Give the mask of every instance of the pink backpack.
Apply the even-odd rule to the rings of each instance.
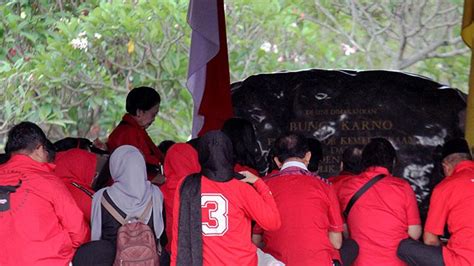
[[[117,235],[116,257],[113,265],[116,266],[120,265],[129,266],[159,266],[159,259],[158,252],[155,241],[155,237],[151,229],[147,224],[143,223],[145,216],[151,211],[152,205],[151,199],[141,216],[131,221],[126,221],[104,197],[102,197],[101,203],[113,217],[122,225],[119,229]]]

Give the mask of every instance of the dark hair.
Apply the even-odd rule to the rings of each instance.
[[[62,151],[66,151],[70,149],[77,148],[85,150],[89,150],[92,145],[91,141],[85,138],[79,138],[67,137],[62,139],[55,142],[54,141],[54,145],[56,149],[56,151],[60,152]]]
[[[312,172],[317,172],[319,167],[319,163],[321,160],[323,156],[323,152],[322,145],[320,141],[314,138],[307,138],[308,146],[311,153],[311,157],[310,161],[308,165],[308,170]]]
[[[454,138],[449,140],[448,140],[443,144],[442,149],[442,157],[443,161],[444,159],[452,154],[466,154],[468,155],[468,159],[471,155],[469,145],[465,139],[463,138]]]
[[[343,152],[341,160],[343,168],[342,170],[348,172],[355,174],[359,174],[362,170],[361,161],[363,146],[361,145],[357,145],[346,148]]]
[[[175,141],[169,140],[165,140],[163,141],[158,145],[158,149],[164,154],[162,155],[166,155],[168,149],[174,144],[175,144]]]
[[[1,153],[3,154],[0,154],[0,164],[4,164],[5,163],[10,159],[10,155],[5,153]]]
[[[226,121],[223,126],[221,131],[231,140],[233,148],[233,157],[234,163],[236,163],[253,168],[259,171],[256,158],[260,151],[260,147],[257,141],[254,128],[251,122],[245,119],[241,118],[231,118]]]
[[[40,127],[35,124],[31,122],[22,122],[14,126],[8,133],[8,138],[5,149],[5,152],[10,155],[11,153],[19,151],[24,150],[28,152],[32,152],[39,145],[43,145],[48,153],[48,160],[50,161],[54,160],[55,153],[55,149],[53,144],[49,141],[44,133]]]
[[[308,141],[304,136],[297,134],[291,133],[282,136],[276,140],[274,145],[275,151],[275,155],[281,163],[292,157],[303,158],[309,150]]]
[[[266,159],[267,159],[268,166],[267,170],[267,174],[271,173],[274,170],[278,170],[278,167],[275,162],[274,159],[275,155],[274,148],[273,146],[268,152]]]
[[[196,138],[191,139],[186,142],[186,143],[190,145],[196,150],[198,149],[198,148],[200,137],[196,137]]]
[[[99,148],[97,148],[89,139],[83,138],[79,138],[67,137],[62,139],[55,142],[54,145],[56,151],[59,152],[66,151],[70,149],[76,148],[86,150],[96,154],[108,154],[108,152]]]
[[[393,146],[387,139],[383,138],[372,138],[368,144],[364,148],[362,154],[362,165],[364,170],[370,167],[375,166],[379,166],[387,168],[391,173],[394,165],[394,160],[396,160],[396,152]]]
[[[126,100],[126,110],[129,114],[133,115],[137,115],[137,110],[147,111],[156,105],[160,103],[161,99],[159,93],[155,89],[148,87],[139,87],[131,90],[128,94]]]

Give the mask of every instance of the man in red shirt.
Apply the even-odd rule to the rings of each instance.
[[[237,181],[233,168],[232,142],[223,132],[211,131],[200,138],[198,145],[199,162],[202,168],[201,173],[185,177],[179,186],[179,192],[175,193],[172,250],[171,265],[257,265],[257,249],[251,241],[251,220],[255,221],[263,228],[270,230],[278,229],[280,225],[280,216],[274,200],[268,187],[262,180],[248,171],[244,172],[245,178]]]
[[[347,218],[347,223],[350,237],[356,241],[359,246],[359,254],[354,263],[355,266],[368,265],[401,266],[406,264],[397,257],[396,251],[400,241],[409,237],[417,240],[421,234],[421,226],[418,208],[414,192],[407,181],[391,175],[396,159],[396,151],[388,140],[381,138],[373,138],[364,148],[362,154],[362,168],[365,169],[363,173],[346,180],[341,186],[338,193],[341,209],[344,210],[355,193],[363,186],[373,178],[381,174],[385,176],[366,191],[354,204]]]
[[[410,265],[427,265],[434,266],[438,265],[457,266],[463,266],[474,265],[474,173],[474,166],[467,142],[463,139],[454,139],[444,143],[442,151],[442,164],[444,172],[447,177],[436,186],[431,197],[427,220],[425,225],[424,240],[424,244],[415,241],[405,240],[401,242],[398,252],[399,257],[405,261]],[[446,223],[451,234],[446,246],[442,245],[439,236],[443,234]]]
[[[339,192],[339,188],[345,183],[345,181],[361,173],[361,157],[363,146],[361,145],[356,145],[346,148],[344,151],[341,158],[340,167],[341,171],[338,176],[334,176],[327,179],[332,183],[336,196]]]
[[[273,231],[263,230],[255,227],[253,239],[258,243],[259,233],[263,239],[263,251],[270,254],[287,265],[333,265],[333,259],[339,260],[338,256],[334,259],[334,255],[341,246],[342,242],[343,221],[336,196],[330,184],[321,178],[312,174],[307,168],[311,157],[306,137],[294,134],[289,134],[278,139],[274,146],[275,161],[280,171],[264,178],[266,183],[272,192],[281,215],[282,224],[280,229]]]
[[[0,265],[67,265],[71,262],[76,249],[89,238],[89,231],[84,220],[84,216],[64,184],[59,178],[51,172],[55,165],[49,164],[54,158],[52,145],[38,126],[29,122],[22,122],[11,129],[8,134],[8,139],[5,150],[11,157],[8,162],[0,166],[0,237],[3,241],[0,254]]]
[[[159,109],[161,99],[159,94],[153,88],[147,87],[139,87],[133,89],[128,93],[126,101],[126,109],[127,113],[123,116],[122,120],[109,136],[107,143],[108,150],[111,154],[117,148],[122,145],[132,145],[141,151],[145,159],[147,167],[148,179],[153,180],[159,172],[159,164],[163,162],[163,156],[161,152],[151,139],[146,130],[154,121]],[[160,183],[159,177],[154,182]]]

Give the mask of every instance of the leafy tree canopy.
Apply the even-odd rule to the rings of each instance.
[[[156,142],[166,139],[182,141],[189,137],[192,117],[192,100],[185,87],[190,39],[190,30],[186,23],[188,1],[178,0],[118,1],[92,0],[53,1],[47,0],[16,0],[0,5],[0,83],[0,100],[3,104],[0,120],[0,133],[2,137],[13,124],[26,119],[42,125],[54,141],[65,136],[98,137],[105,138],[123,116],[126,93],[133,87],[145,85],[156,88],[162,96],[162,104],[158,119],[149,131]],[[226,2],[228,44],[232,82],[257,73],[312,68],[339,69],[386,69],[401,70],[427,76],[439,82],[467,91],[467,76],[469,65],[468,51],[459,37],[463,1],[384,0],[370,1],[318,0],[314,1],[294,0],[276,0],[262,1],[238,0]]]

